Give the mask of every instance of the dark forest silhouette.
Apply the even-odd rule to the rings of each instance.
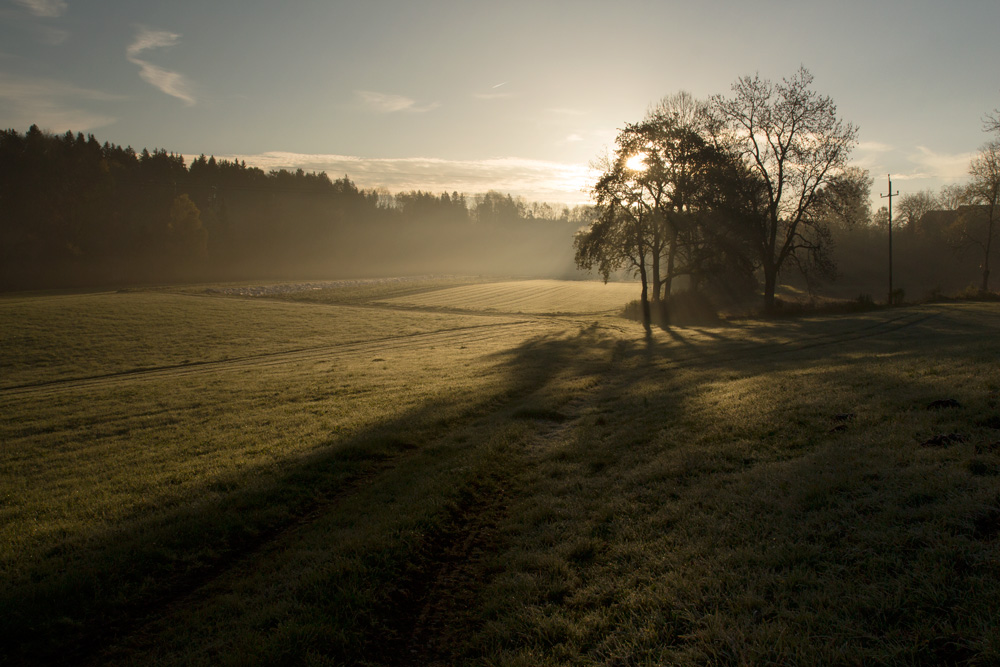
[[[182,281],[275,278],[332,278],[424,272],[565,277],[573,273],[572,237],[587,209],[559,209],[494,192],[471,197],[456,192],[439,194],[360,189],[345,176],[332,181],[325,173],[279,170],[267,173],[244,163],[200,156],[187,166],[182,156],[161,149],[136,151],[79,134],[52,135],[33,126],[24,134],[11,130],[0,132],[0,289],[9,290]]]

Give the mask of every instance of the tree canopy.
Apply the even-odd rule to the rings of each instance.
[[[618,132],[613,153],[596,165],[602,171],[592,190],[598,213],[597,222],[576,237],[577,263],[588,270],[596,266],[605,277],[621,268],[636,272],[643,284],[643,303],[668,301],[679,277],[690,287],[703,288],[712,281],[734,290],[753,285],[757,270],[763,275],[765,308],[773,308],[778,274],[790,261],[806,275],[831,275],[829,221],[857,217],[871,183],[865,172],[847,170],[847,161],[857,130],[838,119],[832,100],[811,90],[812,76],[804,68],[776,85],[757,76],[740,78],[733,86],[734,96],[698,101],[685,92],[665,98],[642,119]]]
[[[764,277],[764,301],[766,309],[773,308],[778,275],[789,259],[804,271],[817,270],[828,272],[828,236],[823,217],[823,191],[843,172],[857,137],[857,127],[838,119],[833,101],[811,89],[813,76],[803,67],[792,76],[776,83],[754,76],[742,77],[733,85],[733,97],[716,96],[712,100],[712,108],[722,124],[722,140],[734,151],[763,186],[766,205],[755,235],[755,251]]]

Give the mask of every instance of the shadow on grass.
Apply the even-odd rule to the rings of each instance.
[[[592,329],[558,338],[538,338],[500,355],[497,382],[476,396],[455,395],[426,404],[390,421],[378,422],[345,441],[333,439],[312,454],[287,461],[277,472],[251,470],[207,483],[178,507],[147,507],[108,531],[69,538],[30,566],[24,577],[6,582],[0,598],[0,657],[5,664],[66,664],[95,659],[107,646],[167,611],[176,602],[227,572],[233,565],[261,551],[298,526],[309,523],[395,469],[412,465],[428,448],[439,449],[475,450],[483,445],[475,440],[447,446],[441,443],[476,420],[536,419],[539,408],[528,398],[557,374],[582,365],[580,372],[599,372],[600,358],[586,351],[611,346]],[[381,594],[379,604],[355,615],[355,627],[338,628],[338,633],[354,638],[332,652],[359,658],[361,649],[379,643],[374,634],[399,623],[391,619],[401,583],[413,578],[430,555],[417,556],[424,547],[417,544],[397,544],[395,554],[372,554],[385,560],[373,571],[378,578],[364,583]],[[437,506],[428,523],[424,544],[448,521]],[[459,497],[475,479],[434,490],[443,498]],[[384,499],[389,513],[393,498]]]
[[[606,602],[619,619],[637,619],[657,605],[671,604],[685,611],[671,628],[627,640],[633,663],[684,640],[706,659],[792,662],[795,647],[771,641],[779,631],[810,638],[815,618],[833,629],[813,657],[835,658],[833,642],[853,643],[872,614],[899,645],[913,635],[912,653],[953,635],[977,652],[976,621],[957,619],[959,594],[984,576],[985,551],[997,532],[984,500],[988,479],[954,465],[957,450],[924,451],[892,430],[927,428],[978,414],[981,387],[963,383],[947,366],[968,363],[971,344],[982,340],[982,325],[961,317],[891,315],[782,323],[743,339],[741,327],[729,327],[711,341],[692,342],[680,332],[624,341],[607,335],[596,325],[560,336],[539,337],[496,355],[502,379],[483,396],[449,396],[287,464],[278,475],[249,473],[214,481],[184,505],[134,517],[111,532],[85,536],[42,559],[23,579],[7,582],[1,598],[0,643],[7,664],[72,663],[97,656],[105,646],[302,523],[308,523],[393,471],[422,475],[447,453],[441,442],[476,421],[487,422],[568,421],[544,392],[557,376],[597,381],[599,413],[581,421],[580,436],[541,462],[553,468],[535,492],[559,488],[581,515],[557,529],[540,520],[523,537],[543,554],[566,548],[567,570],[588,576],[553,575],[550,587],[507,613],[539,606],[574,619],[602,610],[577,603],[588,585],[622,591]],[[390,534],[360,576],[371,597],[346,611],[329,611],[338,640],[325,640],[328,654],[348,662],[383,651],[388,665],[401,642],[378,648],[387,633],[406,633],[400,609],[436,556],[426,550],[450,520],[443,506],[475,506],[475,476],[502,465],[515,469],[507,453],[458,478],[445,475],[427,489],[445,500],[428,505],[421,532]],[[511,650],[524,648],[540,635],[527,616],[508,621]],[[631,631],[624,621],[603,636],[593,630],[583,651],[608,656],[611,641]],[[954,396],[968,409],[955,415],[926,413],[923,401]],[[860,414],[846,432],[831,432],[830,416],[849,411]],[[857,649],[856,657],[891,661],[890,645]],[[917,373],[929,358],[945,364],[936,374]],[[383,515],[402,510],[395,495],[387,494]],[[883,402],[865,414],[863,401],[886,391]],[[689,589],[670,589],[678,573],[692,581]],[[734,386],[714,404],[712,392],[727,381]],[[473,437],[455,448],[473,452],[483,445]],[[316,604],[334,607],[344,601],[329,593]],[[945,561],[955,556],[967,565],[958,575]],[[985,603],[980,594],[970,604],[979,615]],[[811,604],[819,616],[800,613],[802,604]],[[781,377],[816,368],[816,376]],[[546,638],[536,648],[551,652],[554,643]],[[872,445],[874,437],[892,440],[886,447]],[[631,575],[644,571],[642,589]],[[877,362],[855,364],[860,354]],[[899,373],[907,362],[915,374]]]
[[[620,349],[620,373],[602,393],[600,415],[582,423],[578,435],[542,461],[534,486],[512,514],[522,515],[516,546],[502,561],[523,563],[492,592],[517,612],[493,611],[501,616],[484,646],[498,646],[511,664],[617,663],[624,664],[995,664],[1000,655],[995,635],[995,600],[1000,591],[995,564],[1000,501],[990,462],[998,459],[996,416],[999,387],[986,360],[1000,353],[993,336],[1000,312],[976,309],[897,319],[898,312],[835,321],[776,323],[755,340],[704,344],[695,364],[688,347],[665,333],[651,346],[637,338]],[[961,429],[966,437],[939,448],[921,447],[922,431]],[[932,400],[955,398],[955,407],[928,409]]]

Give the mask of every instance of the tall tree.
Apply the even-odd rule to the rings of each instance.
[[[195,264],[204,260],[206,256],[208,236],[202,223],[200,211],[188,195],[183,194],[175,197],[171,204],[165,234],[166,251],[171,260],[184,264]]]
[[[751,281],[754,267],[738,227],[749,219],[747,199],[757,202],[755,177],[713,140],[712,119],[707,105],[682,92],[662,99],[641,122],[627,125],[617,136],[614,152],[594,166],[602,172],[593,189],[597,219],[577,237],[577,263],[582,269],[598,266],[605,278],[613,271],[629,268],[642,280],[642,307],[645,315],[653,304],[663,316],[677,278],[687,277],[692,288],[702,287],[710,277],[718,284]]]
[[[870,203],[871,190],[874,180],[866,169],[851,166],[846,168],[839,174],[833,177],[827,187],[820,194],[821,217],[830,224],[843,228],[854,228],[871,222],[872,214]]]
[[[821,213],[821,193],[845,167],[857,135],[857,127],[839,120],[833,100],[810,89],[814,77],[804,68],[800,68],[793,76],[775,84],[756,75],[740,78],[733,86],[733,97],[714,96],[711,105],[723,127],[719,140],[729,144],[764,185],[766,208],[755,235],[755,248],[764,277],[764,309],[773,310],[778,274],[790,259],[802,269],[825,265],[824,258],[829,246]]]
[[[510,195],[491,190],[479,197],[474,209],[474,213],[476,222],[483,225],[502,225],[518,221],[522,216],[524,205],[516,201]]]
[[[653,222],[643,203],[644,190],[635,177],[641,170],[641,163],[636,154],[630,154],[627,134],[619,134],[619,147],[614,156],[607,158],[595,165],[603,171],[593,189],[597,212],[594,222],[586,229],[578,233],[574,241],[577,265],[587,271],[596,266],[606,282],[612,273],[624,269],[633,271],[641,280],[641,305],[644,325],[649,328],[651,322],[649,299],[649,262],[655,234]]]
[[[670,296],[675,278],[697,273],[704,255],[699,217],[706,207],[709,176],[719,155],[707,140],[709,122],[708,105],[685,92],[664,98],[652,109],[643,122],[629,127],[634,145],[625,147],[628,152],[641,156],[644,169],[635,176],[644,193],[640,201],[653,225],[653,296],[656,301]]]
[[[969,200],[974,205],[961,208],[962,213],[956,223],[962,243],[978,248],[982,252],[981,273],[981,290],[985,292],[989,289],[990,261],[995,239],[997,222],[1000,217],[1000,140],[990,142],[981,148],[978,155],[971,162],[969,172],[972,178],[967,190]]]

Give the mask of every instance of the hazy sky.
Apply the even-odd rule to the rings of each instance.
[[[1000,104],[1000,0],[815,2],[734,0],[694,2],[619,0],[612,2],[360,0],[356,2],[231,0],[0,0],[0,126],[25,132],[32,123],[52,132],[81,131],[118,144],[239,158],[265,169],[289,167],[349,176],[362,187],[480,192],[493,188],[545,201],[585,202],[589,163],[609,148],[619,127],[641,118],[652,102],[684,89],[701,98],[728,91],[738,77],[756,72],[771,80],[790,76],[803,64],[815,75],[814,88],[834,98],[841,117],[861,127],[854,161],[876,176],[874,196],[886,192],[885,174],[892,173],[894,187],[906,193],[964,179],[970,157],[986,139],[980,119]]]

